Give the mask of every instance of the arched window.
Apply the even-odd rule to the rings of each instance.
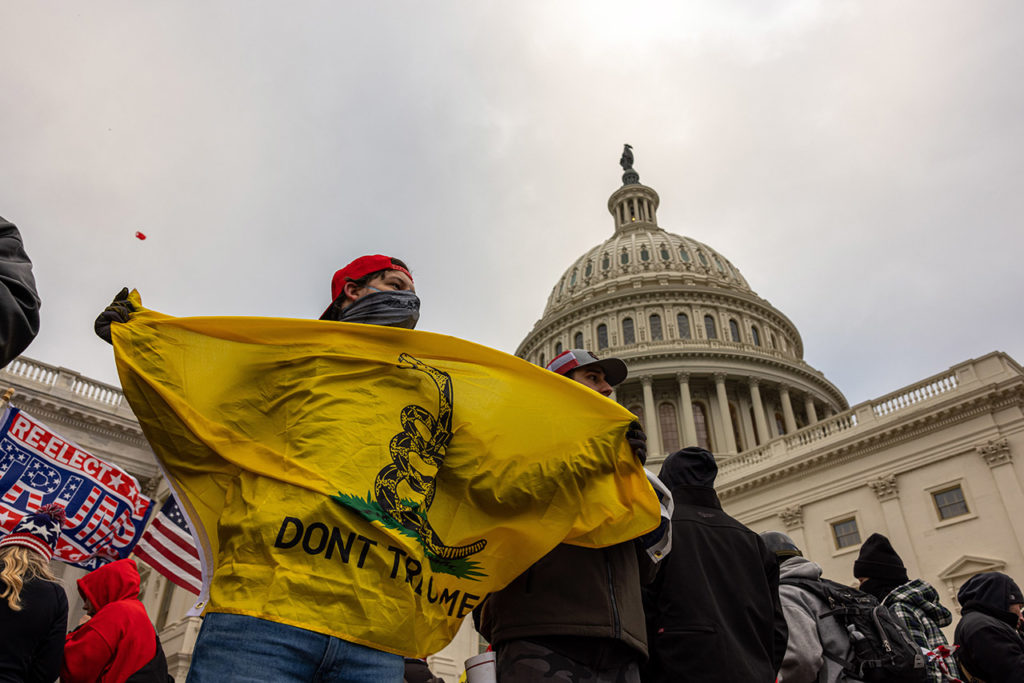
[[[563,349],[562,344],[561,342],[557,342],[555,348],[555,354],[556,356],[562,353]]]
[[[663,339],[663,333],[660,315],[656,314],[652,314],[649,318],[649,322],[651,337],[651,341],[659,341]]]
[[[692,406],[693,410],[694,423],[697,440],[697,445],[707,450],[714,452],[710,431],[710,426],[707,417],[707,409],[703,402],[693,402]]]
[[[588,260],[585,267],[585,277],[589,278],[592,274],[593,270],[592,262]]]
[[[577,281],[577,270],[573,269],[570,280],[570,287],[574,287],[576,285]]]
[[[774,349],[778,346],[777,345],[776,339],[774,333],[770,333],[769,342],[769,348]]]
[[[731,338],[733,342],[741,342],[739,327],[738,322],[734,319],[729,319],[729,325]]]
[[[786,432],[783,415],[777,411],[774,415],[778,435],[783,435],[787,433]]]
[[[685,263],[690,263],[691,259],[689,254],[684,247],[680,247],[679,252],[681,260]]]
[[[729,408],[730,418],[731,422],[737,449],[737,453],[746,450],[743,442],[741,424],[739,420],[738,412],[734,404],[730,403]]]
[[[698,258],[702,265],[706,266],[705,267],[709,266],[708,260],[707,259],[702,251],[698,251],[697,254],[698,254]]]
[[[704,319],[707,339],[717,339],[717,334],[715,321],[712,315],[705,315]]]
[[[608,270],[610,266],[610,258],[607,253],[602,256],[602,270]]]
[[[691,339],[691,334],[689,320],[687,314],[683,313],[679,313],[677,316],[677,323],[679,338],[682,339]]]
[[[659,405],[659,420],[662,439],[662,444],[665,452],[670,453],[677,451],[680,447],[679,439],[678,424],[675,407],[670,403],[664,402]]]
[[[620,263],[623,265],[627,265],[629,262],[629,254],[625,247],[620,255]]]
[[[660,253],[662,260],[666,261],[670,261],[670,253],[667,247],[663,244],[660,248]]]
[[[760,335],[757,326],[752,326],[751,330],[753,342],[755,346],[761,346]]]
[[[649,251],[645,245],[641,247],[640,255],[641,261],[645,262],[649,261],[650,257]]]
[[[725,272],[721,262],[716,255],[713,258],[717,268],[720,273],[724,274]]]
[[[608,333],[607,326],[602,323],[597,327],[597,331],[598,349],[604,349],[608,347]]]
[[[574,348],[580,349],[584,348],[583,335],[582,331],[578,331],[574,336]]]
[[[630,345],[635,344],[635,333],[634,324],[632,318],[625,318],[622,322],[623,344],[626,345]]]

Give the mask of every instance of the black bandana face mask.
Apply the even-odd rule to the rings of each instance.
[[[420,300],[414,292],[403,290],[377,290],[360,298],[341,312],[338,319],[343,322],[349,322],[397,327],[409,329],[414,329],[418,320]]]

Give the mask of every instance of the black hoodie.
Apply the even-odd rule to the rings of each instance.
[[[672,521],[672,551],[662,563],[658,577],[644,594],[652,659],[643,679],[658,683],[773,683],[786,651],[787,631],[778,591],[780,571],[774,554],[768,550],[759,536],[724,512],[713,487],[717,471],[713,455],[704,449],[686,448],[667,457],[658,478],[671,490],[675,505]]]
[[[1008,575],[997,572],[989,572],[972,576],[960,590],[957,597],[962,609],[962,617],[956,628],[954,641],[959,647],[958,656],[963,667],[973,676],[981,679],[988,683],[1012,683],[1024,680],[1024,640],[1017,628],[1018,616],[1009,609],[1010,605],[1024,603],[1020,589]]]

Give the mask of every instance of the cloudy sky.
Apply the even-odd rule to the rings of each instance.
[[[1024,361],[1020,217],[1024,212],[1024,3],[911,0],[896,3],[793,0],[678,2],[273,2],[213,0],[164,3],[110,2],[3,3],[0,7],[0,214],[19,225],[35,267],[43,304],[43,330],[25,355],[116,384],[111,348],[92,335],[92,320],[123,284],[139,288],[147,306],[174,315],[318,316],[328,302],[330,275],[351,258],[364,252],[393,254],[410,262],[424,303],[420,328],[463,337],[512,352],[540,315],[551,287],[574,258],[613,233],[606,197],[619,186],[621,143],[632,143],[641,180],[659,191],[661,227],[703,241],[729,257],[759,294],[787,314],[802,332],[806,357],[856,404],[998,348]]]

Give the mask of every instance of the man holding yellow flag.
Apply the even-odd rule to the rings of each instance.
[[[489,593],[501,588],[561,541],[596,548],[639,536],[658,525],[658,502],[623,436],[633,416],[612,401],[514,357],[458,339],[412,330],[419,312],[411,275],[402,262],[380,255],[359,258],[334,275],[331,304],[320,321],[255,318],[174,318],[143,308],[137,293],[119,297],[97,321],[97,332],[111,337],[124,391],[196,532],[204,565],[205,620],[195,650],[189,681],[401,681],[403,656],[422,657],[448,644],[463,618]]]
[[[664,551],[663,545],[649,555],[645,546],[631,541],[599,549],[560,544],[502,590],[492,594],[475,615],[480,632],[496,650],[496,671],[498,683],[538,681],[550,678],[565,681],[599,683],[640,683],[640,664],[648,658],[648,645],[640,584],[651,581]],[[585,349],[570,349],[552,359],[547,368],[607,397],[627,376],[627,368],[622,359],[611,357],[601,359]],[[640,464],[646,461],[645,436],[638,423],[633,423],[625,436]]]

